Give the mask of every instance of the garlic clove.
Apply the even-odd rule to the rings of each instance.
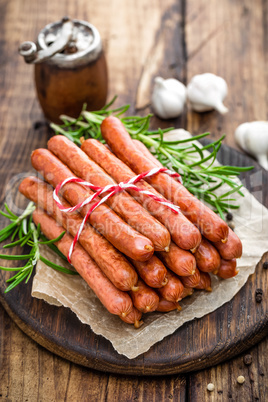
[[[246,135],[248,128],[248,127],[250,123],[246,122],[238,126],[236,130],[235,131],[235,140],[238,145],[245,151],[246,151],[245,135]]]
[[[194,111],[201,112],[209,111],[214,109],[218,111],[219,113],[224,114],[228,112],[228,108],[223,104],[223,101],[227,95],[228,89],[226,82],[224,79],[211,73],[203,73],[205,74],[196,75],[193,77],[187,87],[187,96],[191,106]]]
[[[155,77],[155,84],[153,90],[151,102],[154,113],[158,116],[163,119],[168,119],[178,117],[183,111],[186,100],[186,87],[182,83],[175,79],[169,79],[165,80],[160,77]]]
[[[256,158],[262,167],[268,170],[268,121],[254,121],[244,123],[237,127],[235,134],[235,139],[237,143],[242,149],[250,154]]]
[[[259,154],[257,157],[258,162],[264,169],[268,170],[268,161],[267,154]]]
[[[188,139],[192,137],[191,133],[188,131],[182,128],[178,128],[180,129],[175,129],[171,131],[164,133],[164,140],[167,141],[176,141]]]

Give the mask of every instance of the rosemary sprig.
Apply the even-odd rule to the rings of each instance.
[[[64,135],[78,145],[80,145],[80,138],[95,138],[105,143],[101,135],[100,125],[105,118],[111,114],[119,118],[132,138],[137,139],[144,143],[161,163],[166,166],[181,174],[184,186],[197,197],[211,205],[212,209],[225,219],[224,214],[228,212],[230,208],[235,210],[239,207],[236,203],[236,200],[229,196],[236,193],[242,196],[241,187],[234,179],[242,172],[254,169],[251,167],[218,166],[214,164],[217,154],[221,147],[224,136],[217,140],[207,145],[203,146],[197,145],[195,141],[208,136],[209,133],[201,134],[188,139],[173,141],[166,141],[164,134],[174,128],[161,129],[150,131],[149,126],[152,115],[148,115],[144,117],[138,116],[121,116],[129,110],[130,105],[126,105],[114,109],[110,109],[116,98],[115,96],[111,102],[102,109],[94,112],[89,112],[83,109],[79,117],[76,119],[65,115],[61,116],[63,123],[62,125],[50,124],[55,133]],[[223,187],[223,185],[227,185],[227,191],[218,196],[215,191]],[[211,151],[209,155],[204,154],[207,150]]]
[[[5,293],[7,293],[23,281],[28,282],[33,272],[34,267],[39,260],[43,261],[47,265],[54,269],[67,274],[76,275],[77,272],[53,263],[44,258],[40,253],[40,244],[46,244],[54,250],[56,249],[58,254],[66,260],[65,256],[58,250],[54,244],[62,238],[65,232],[62,232],[60,236],[52,240],[47,240],[40,232],[40,224],[36,227],[32,220],[32,214],[35,209],[34,203],[30,202],[24,212],[20,216],[16,216],[5,203],[6,212],[0,211],[1,215],[9,219],[12,222],[0,231],[0,243],[10,237],[11,239],[11,243],[4,245],[2,249],[12,248],[16,246],[22,247],[27,246],[31,249],[28,254],[16,255],[0,254],[0,259],[22,261],[26,261],[25,266],[9,267],[0,266],[0,270],[18,272],[6,281],[10,285],[5,289]],[[14,240],[17,236],[18,240]]]

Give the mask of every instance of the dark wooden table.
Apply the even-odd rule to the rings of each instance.
[[[0,113],[1,180],[7,184],[14,174],[19,174],[22,162],[26,172],[30,167],[30,154],[32,149],[45,144],[49,136],[47,126],[35,123],[44,121],[35,96],[31,66],[26,65],[18,55],[17,48],[21,41],[35,39],[40,29],[50,22],[58,20],[65,15],[92,22],[99,30],[103,39],[109,67],[110,97],[118,93],[117,104],[131,103],[130,113],[146,113],[150,111],[149,105],[153,77],[159,75],[165,78],[174,77],[186,83],[197,73],[212,72],[225,78],[229,87],[229,94],[225,104],[229,107],[229,114],[222,116],[215,112],[200,115],[189,110],[176,120],[164,123],[154,119],[154,125],[183,127],[195,134],[210,130],[212,139],[226,133],[225,143],[235,147],[233,133],[239,123],[254,120],[267,120],[268,82],[267,70],[268,54],[268,1],[242,1],[168,0],[164,2],[149,0],[108,1],[108,0],[85,2],[81,0],[59,2],[39,1],[0,0],[0,82],[1,96]],[[189,374],[164,377],[131,377],[97,372],[71,363],[47,351],[21,332],[0,306],[0,400],[13,401],[177,401],[265,401],[268,394],[268,341],[264,340],[241,356],[209,369]],[[243,363],[245,354],[251,354],[252,364],[248,366]],[[206,390],[209,382],[215,383],[215,390],[212,394]],[[246,381],[241,387],[236,380],[239,375],[243,375]],[[17,147],[17,160],[10,160],[9,155]],[[4,192],[1,196],[1,204],[5,196]],[[27,149],[24,140],[27,136]]]

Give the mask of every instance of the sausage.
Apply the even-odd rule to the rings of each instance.
[[[211,282],[211,278],[209,274],[210,273],[200,271],[200,281],[198,285],[194,287],[196,288],[195,289],[203,290],[203,289],[210,292],[211,290],[212,292]]]
[[[144,313],[152,312],[155,311],[157,307],[159,302],[159,298],[156,292],[145,284],[140,278],[137,285],[139,290],[135,291],[130,291],[130,293],[134,306],[140,311]]]
[[[126,318],[132,311],[134,307],[130,297],[126,292],[123,292],[116,288],[102,272],[95,262],[90,257],[84,249],[78,244],[73,252],[72,261],[73,265],[77,271],[90,287],[109,312],[113,314],[118,315],[122,318]],[[38,208],[33,213],[33,220],[37,226],[37,224],[41,224],[41,230],[48,239],[52,239],[58,237],[64,230],[52,217],[48,216],[45,212]],[[65,233],[62,239],[55,243],[59,250],[66,256],[68,255],[69,249],[72,243],[73,239],[69,234]]]
[[[155,250],[164,251],[169,251],[170,235],[167,229],[159,222],[146,210],[126,192],[115,194],[115,195],[105,201],[116,213],[132,227],[151,240],[154,246]],[[56,155],[63,163],[67,165],[74,174],[83,179],[97,186],[104,187],[108,185],[116,185],[117,183],[100,167],[93,161],[76,145],[64,136],[58,135],[52,137],[48,142],[48,149]]]
[[[141,321],[142,313],[139,311],[134,307],[133,308],[133,309],[128,315],[124,316],[120,316],[121,320],[129,324],[134,324],[134,326],[136,329],[140,328],[140,327],[143,323],[143,321]]]
[[[132,263],[136,269],[139,275],[147,285],[153,288],[158,288],[166,285],[167,283],[167,276],[166,278],[167,272],[166,268],[163,264],[154,254],[148,261],[144,262],[137,261],[131,260]]]
[[[227,242],[224,245],[222,242],[218,242],[214,243],[214,245],[219,252],[222,258],[226,260],[230,260],[234,258],[240,258],[242,255],[242,243],[238,236],[234,233],[232,229],[229,228],[229,233]]]
[[[193,275],[186,277],[180,277],[180,279],[184,287],[193,288],[199,284],[200,282],[201,277],[200,276],[200,272],[196,267],[195,273]]]
[[[98,265],[104,273],[119,290],[126,291],[136,289],[136,284],[138,280],[138,276],[135,270],[122,254],[116,249],[101,235],[92,228],[87,222],[79,238],[79,242]],[[82,216],[76,212],[66,213],[60,210],[53,198],[53,188],[41,180],[35,177],[27,177],[20,183],[19,190],[23,195],[35,203],[50,215],[73,236],[75,236],[82,222]],[[65,208],[70,208],[68,202],[61,198],[62,203]]]
[[[152,242],[147,238],[137,232],[127,224],[108,207],[102,203],[89,217],[89,221],[92,225],[98,231],[119,250],[131,258],[136,260],[144,261],[148,259],[152,256],[154,250]],[[74,175],[58,158],[49,151],[45,149],[37,149],[32,154],[31,158],[33,167],[42,174],[46,181],[55,187],[67,178],[74,177]],[[64,198],[72,205],[75,205],[89,197],[93,193],[77,183],[69,183],[64,186],[62,193]],[[95,199],[92,203],[81,208],[80,212],[84,217],[89,210],[91,205],[98,199]]]
[[[233,277],[237,275],[239,271],[237,267],[237,264],[236,259],[228,260],[221,259],[221,264],[219,268],[219,269],[214,272],[217,276],[221,278],[226,279]]]
[[[201,235],[198,229],[180,212],[177,214],[173,213],[170,209],[162,205],[158,202],[147,196],[133,190],[128,190],[128,192],[168,229],[174,242],[183,249],[189,250],[193,250],[197,248],[201,240]],[[127,181],[136,176],[136,174],[124,163],[108,150],[108,148],[98,141],[93,139],[88,139],[82,143],[81,147],[83,151],[99,165],[118,183],[123,181]],[[146,191],[149,191],[159,197],[165,198],[145,181],[142,180],[137,183],[137,187],[138,187]]]
[[[146,180],[167,198],[180,207],[183,214],[193,223],[197,226],[203,235],[211,241],[215,242],[219,241],[226,242],[228,235],[228,227],[226,223],[209,208],[194,196],[180,183],[164,173],[160,173]],[[113,116],[109,116],[102,121],[101,128],[102,136],[114,153],[130,167],[134,172],[139,173],[145,172],[157,166],[141,152],[136,147],[121,121],[117,118]]]
[[[165,265],[171,270],[179,276],[189,276],[194,274],[196,269],[196,261],[193,255],[188,251],[181,249],[172,242],[171,241],[169,253],[164,252],[160,252],[156,253]]]
[[[203,237],[199,245],[195,251],[195,258],[196,256],[197,266],[204,272],[211,272],[219,267],[220,263],[220,256],[215,247],[224,250],[228,248],[224,246],[228,243],[230,233],[230,229],[229,229],[227,241],[223,243],[222,241],[213,244],[216,246],[214,247]],[[144,156],[158,167],[163,167],[159,160],[155,158],[144,144],[140,141],[134,139],[133,142],[138,150],[143,153]],[[231,242],[233,247],[235,246],[239,248],[239,241],[242,247],[242,245],[238,237]],[[241,253],[242,255],[242,249]]]
[[[184,287],[181,297],[183,299],[187,297],[192,295],[194,291],[194,289],[193,288],[185,287]]]
[[[166,300],[161,297],[160,298],[159,303],[157,308],[156,311],[161,312],[169,312],[177,309],[179,311],[183,310],[182,309],[178,302],[171,302]]]
[[[209,241],[204,238],[202,238],[202,240],[194,255],[196,262],[197,266],[201,271],[206,272],[212,272],[218,269],[220,265],[221,261],[220,255],[216,249]]]
[[[168,301],[175,302],[179,302],[177,301],[181,300],[184,287],[182,283],[178,277],[171,272],[171,271],[167,270],[167,274],[168,282],[164,287],[160,288],[157,290],[159,295],[163,298]]]

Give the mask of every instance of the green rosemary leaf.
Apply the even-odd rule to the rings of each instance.
[[[68,261],[68,260],[65,255],[61,253],[57,247],[53,244],[47,244],[48,247],[60,257],[64,260],[67,261]],[[40,238],[44,241],[48,241],[48,239],[42,234],[41,233]]]
[[[0,254],[0,259],[11,260],[25,260],[32,257],[32,254],[20,255],[8,255]]]
[[[23,266],[21,270],[14,275],[5,281],[8,283],[16,281],[15,280],[23,275],[24,275],[24,274],[28,269],[28,265],[24,266]]]
[[[105,111],[106,110],[111,106],[113,105],[116,100],[118,96],[116,95],[115,95],[110,102],[105,105],[102,110]]]
[[[56,242],[57,242],[62,239],[62,238],[65,234],[67,232],[63,231],[57,238],[50,240],[45,241],[41,241],[37,242],[40,244],[44,244],[47,245],[52,244]]]
[[[14,281],[6,288],[4,293],[7,293],[14,288],[20,283],[27,277],[27,272],[25,272]]]
[[[17,219],[17,217],[10,209],[7,204],[8,203],[4,203],[5,208],[9,215],[15,219]]]
[[[7,226],[0,231],[0,242],[2,241],[1,238],[1,237],[7,233],[10,233],[14,227],[15,228],[17,226],[15,222],[13,222]]]
[[[26,285],[27,284],[33,272],[33,265],[29,270],[28,276],[27,277],[25,281]]]
[[[54,263],[53,263],[42,256],[40,256],[40,260],[50,267],[54,269],[63,273],[64,273],[72,275],[78,275],[77,271],[74,271],[61,266]]]
[[[14,231],[11,237],[11,240],[12,242],[15,238],[19,230],[19,227],[17,227]]]
[[[9,231],[7,232],[0,237],[0,242],[3,242],[4,241],[11,236],[12,232],[13,231]]]
[[[28,240],[28,236],[24,236],[23,238],[11,243],[7,244],[3,246],[3,249],[14,247],[17,245],[20,245],[25,239],[26,237]]]
[[[10,219],[14,218],[10,215],[2,211],[0,211],[0,214],[5,217],[9,219]]]
[[[159,131],[160,140],[158,148],[160,148],[162,146],[164,137],[162,136],[164,135],[162,130],[160,128]]]
[[[24,268],[22,267],[8,267],[0,266],[0,270],[9,271],[20,271]]]
[[[239,191],[243,186],[242,183],[240,186],[236,187],[229,191],[217,198],[220,199],[225,198],[234,193]]]

